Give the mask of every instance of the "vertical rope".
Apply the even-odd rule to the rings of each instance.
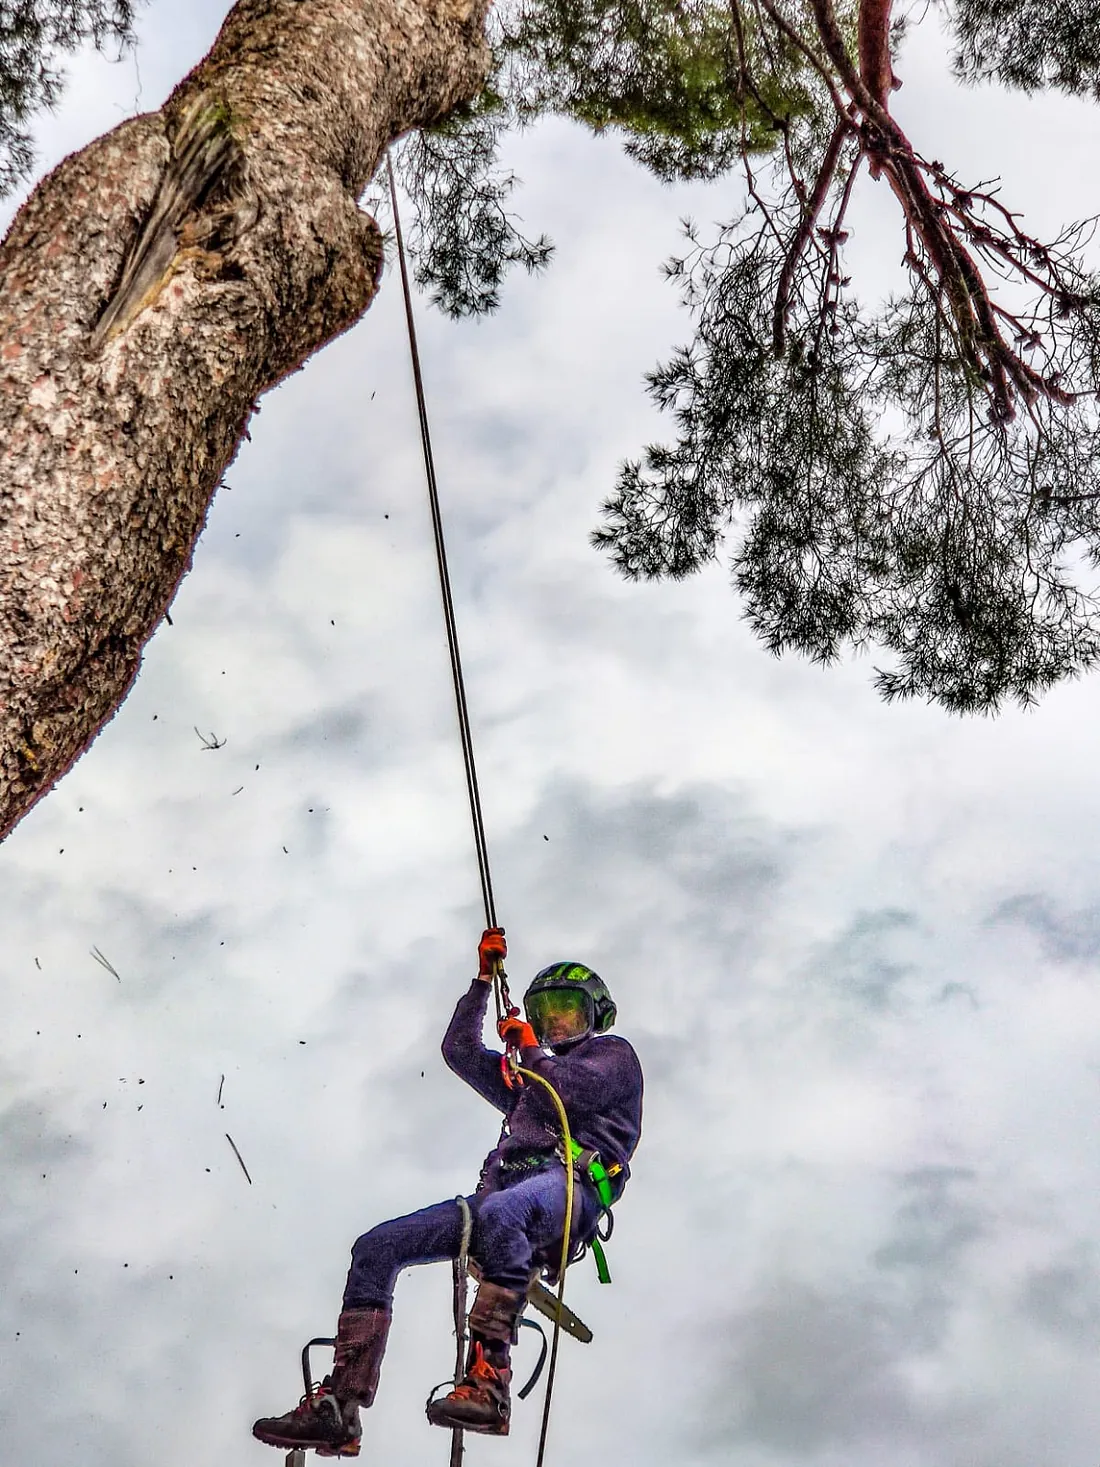
[[[467,1273],[472,1232],[472,1214],[465,1197],[460,1195],[455,1199],[460,1209],[462,1224],[461,1238],[458,1256],[453,1262],[453,1298],[456,1345],[455,1386],[461,1382],[465,1369]],[[461,1467],[464,1448],[462,1428],[453,1428],[449,1467]]]
[[[447,558],[439,496],[413,312],[411,291],[392,163],[387,152],[387,173],[395,231],[430,508],[433,535],[467,789],[483,902],[486,927],[495,927],[497,923],[487,844],[473,746]]]
[[[574,1168],[572,1160],[572,1135],[565,1106],[556,1088],[541,1075],[520,1065],[518,1072],[528,1080],[537,1082],[549,1095],[557,1113],[562,1135],[566,1190],[564,1223],[561,1254],[558,1273],[557,1308],[553,1330],[551,1351],[535,1467],[543,1467],[553,1396],[561,1331],[561,1318],[564,1299],[565,1277],[569,1262],[574,1205]]]
[[[465,690],[434,461],[412,305],[411,293],[392,162],[387,152],[387,174],[395,230],[434,541],[473,832],[487,928],[497,926],[487,846]],[[555,1321],[536,1465],[542,1467],[548,1432],[561,1329],[561,1310],[569,1257],[574,1203],[574,1177],[571,1156],[571,1135],[565,1108],[554,1087],[541,1076],[522,1068],[519,1073],[548,1090],[557,1110],[562,1130],[565,1162],[566,1202]],[[471,1225],[468,1207],[459,1199],[463,1212],[463,1232],[459,1258],[455,1262],[455,1320],[457,1341],[456,1382],[464,1371],[465,1277]],[[494,970],[494,989],[499,1019],[510,1005],[506,976],[498,963]],[[457,1429],[452,1432],[451,1467],[461,1467],[463,1452],[463,1431]]]

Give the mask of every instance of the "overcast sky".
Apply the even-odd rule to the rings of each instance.
[[[681,586],[626,586],[586,542],[620,460],[663,431],[640,379],[690,329],[659,269],[688,210],[705,227],[737,210],[738,185],[671,192],[576,127],[541,126],[511,148],[527,229],[554,235],[558,259],[544,278],[512,280],[492,321],[455,327],[421,306],[422,340],[501,919],[511,938],[513,985],[558,957],[588,961],[606,976],[648,1074],[645,1134],[609,1253],[615,1285],[601,1290],[587,1264],[569,1276],[569,1296],[597,1336],[587,1348],[564,1341],[549,1463],[643,1467],[1095,1467],[1100,1447],[1098,1186],[1100,1071],[1100,678],[1058,689],[1036,710],[972,722],[876,700],[869,658],[826,671],[766,655],[743,627],[722,565]],[[473,969],[481,921],[394,275],[362,324],[266,399],[131,696],[88,754],[0,848],[2,1368],[3,1459],[24,1467],[173,1467],[282,1460],[249,1437],[251,1420],[296,1403],[300,1344],[333,1328],[351,1241],[377,1220],[468,1189],[497,1131],[493,1113],[442,1067],[438,1039]],[[1099,209],[1100,110],[955,89],[928,25],[905,46],[896,110],[918,147],[972,180],[998,175],[1037,233]],[[226,0],[152,0],[135,57],[74,61],[64,106],[39,129],[42,168],[133,112],[155,106],[213,40]],[[424,1422],[423,1398],[450,1371],[449,1269],[407,1275],[364,1460],[444,1462],[449,1440]],[[888,192],[868,184],[859,200],[852,261],[885,288],[903,247]],[[539,1409],[518,1406],[510,1443],[471,1439],[470,1463],[531,1461]]]

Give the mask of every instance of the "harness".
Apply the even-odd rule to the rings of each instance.
[[[605,1166],[598,1151],[593,1148],[585,1148],[570,1137],[570,1153],[574,1173],[591,1184],[601,1204],[601,1220],[606,1218],[606,1231],[600,1233],[598,1221],[596,1234],[584,1245],[591,1250],[600,1283],[607,1284],[612,1281],[603,1245],[610,1238],[613,1227],[612,1205],[615,1199],[612,1179],[623,1172],[622,1163],[614,1163],[609,1167]],[[534,1152],[499,1160],[497,1166],[501,1173],[512,1176],[541,1170],[555,1161],[564,1164],[564,1152],[560,1143],[554,1152]]]
[[[593,1148],[582,1148],[576,1141],[571,1139],[571,1156],[574,1167],[589,1179],[593,1183],[604,1209],[610,1210],[614,1199],[611,1179],[621,1173],[624,1167],[619,1163],[615,1163],[610,1167],[604,1167],[599,1152]]]

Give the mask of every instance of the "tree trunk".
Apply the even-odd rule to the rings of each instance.
[[[389,142],[407,129],[434,121],[477,93],[487,68],[483,0],[238,0],[210,52],[157,112],[133,119],[65,161],[35,189],[0,247],[0,793],[0,839],[67,769],[118,707],[137,673],[142,648],[168,607],[191,556],[215,490],[236,451],[257,398],[362,315],[377,289],[382,260],[380,230],[356,205]]]

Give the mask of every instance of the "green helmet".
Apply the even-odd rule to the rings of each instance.
[[[617,1009],[607,986],[597,973],[581,963],[563,961],[551,965],[538,972],[524,994],[524,1006],[532,995],[550,990],[580,991],[588,996],[591,1032],[605,1033],[615,1022]]]

